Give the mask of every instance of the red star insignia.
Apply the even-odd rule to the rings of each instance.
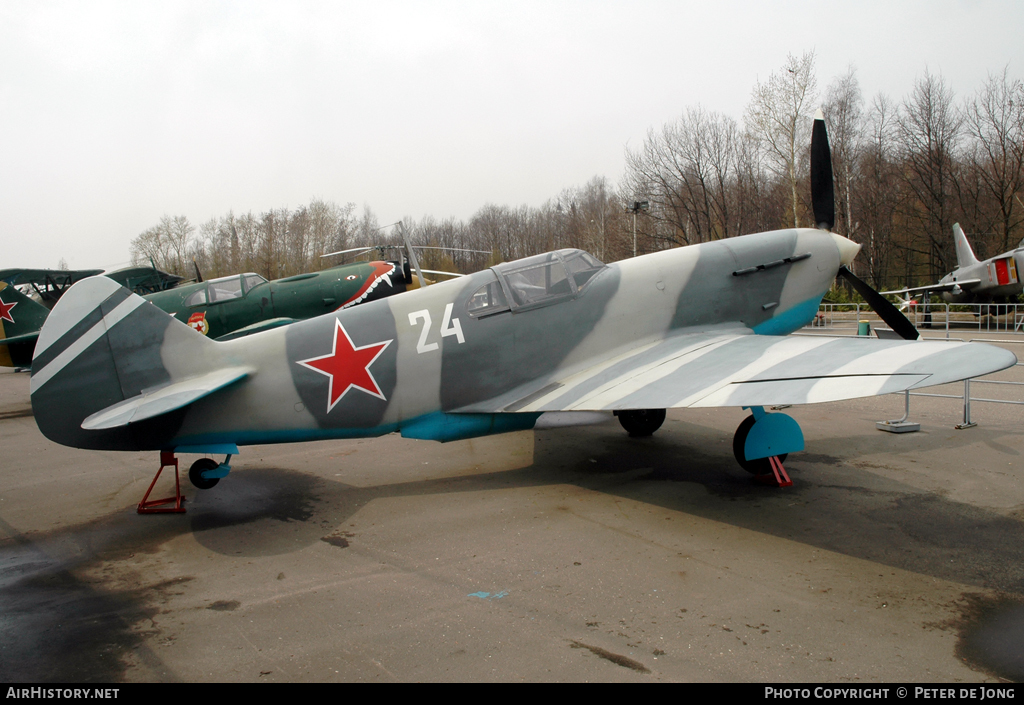
[[[7,304],[0,297],[0,320],[6,320],[13,324],[15,321],[10,313],[10,311],[18,302]]]
[[[336,319],[332,352],[325,355],[296,362],[330,378],[327,413],[329,413],[348,390],[354,387],[382,400],[386,399],[375,380],[369,368],[391,342],[391,340],[359,347],[355,346],[341,322]]]

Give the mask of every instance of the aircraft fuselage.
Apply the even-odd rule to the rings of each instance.
[[[962,304],[978,302],[988,302],[997,298],[1017,296],[1024,290],[1024,250],[1017,249],[974,264],[962,266],[942,278],[939,284],[952,284],[959,281],[980,280],[980,282],[958,291],[954,290],[942,292],[942,299],[949,303]]]
[[[124,387],[124,377],[101,349],[83,351],[60,372],[64,383],[58,400],[36,381],[36,370],[61,352],[54,343],[34,365],[32,399],[40,429],[53,440],[78,447],[141,450],[371,436],[398,431],[409,437],[445,440],[532,426],[538,414],[448,414],[505,394],[514,399],[516,388],[591,364],[594,359],[685,331],[745,330],[768,335],[786,335],[811,321],[841,262],[834,236],[819,230],[799,229],[768,232],[654,253],[584,272],[570,285],[556,268],[532,267],[530,259],[368,303],[236,340],[214,343],[153,309],[137,307],[138,325],[109,328],[110,345],[150,351],[133,358],[135,389]],[[147,388],[229,367],[252,370],[246,378],[175,412],[124,427],[87,432],[80,425],[89,416]],[[565,250],[561,256],[582,267],[579,251]],[[115,341],[117,335],[150,336],[152,340]],[[47,413],[58,403],[62,413]]]

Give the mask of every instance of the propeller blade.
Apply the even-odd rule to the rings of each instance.
[[[810,173],[812,204],[816,223],[818,228],[831,231],[835,221],[835,209],[832,162],[823,112],[819,109],[815,115],[812,132]],[[848,280],[855,289],[882,320],[895,332],[903,338],[909,340],[916,340],[921,336],[914,326],[892,303],[855,275],[843,264],[836,273]]]
[[[820,108],[816,113],[813,124],[810,159],[811,195],[815,223],[819,229],[831,230],[835,222],[835,211],[833,177],[830,149],[823,114]]]
[[[848,280],[854,288],[885,323],[895,332],[903,338],[909,340],[915,340],[920,337],[919,333],[912,323],[890,302],[861,279],[857,277],[847,268],[844,266],[839,268],[838,275]]]

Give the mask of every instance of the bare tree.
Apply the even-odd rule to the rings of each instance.
[[[955,219],[957,158],[961,145],[963,118],[955,105],[953,92],[942,78],[927,72],[916,83],[910,96],[904,101],[896,124],[902,152],[904,180],[913,198],[906,202],[904,212],[908,226],[916,237],[911,249],[926,260],[928,278],[933,280],[951,268],[953,256],[951,228]]]
[[[309,255],[311,260],[308,264],[310,269],[320,269],[323,265],[322,255],[332,252],[347,249],[350,245],[356,226],[353,215],[355,204],[351,203],[341,206],[319,199],[313,199],[308,208],[310,222],[309,245]]]
[[[747,128],[760,139],[764,146],[767,165],[779,177],[786,180],[790,190],[793,227],[799,227],[799,205],[798,188],[802,178],[799,158],[808,143],[807,135],[810,123],[810,109],[816,99],[816,80],[814,72],[814,51],[803,54],[800,58],[789,55],[783,69],[771,75],[765,83],[756,83],[746,114]]]
[[[889,275],[894,245],[894,221],[899,201],[899,165],[896,158],[894,127],[896,107],[888,97],[879,93],[874,99],[866,120],[866,136],[858,162],[857,175],[858,189],[850,196],[859,214],[858,240],[864,246],[864,254],[856,261],[860,268],[866,267],[868,277],[876,288],[883,285]]]
[[[190,261],[189,253],[191,238],[194,228],[185,216],[168,216],[164,215],[158,225],[145,231],[131,242],[130,251],[132,264],[143,264],[148,260],[174,274],[186,276],[189,269],[187,265]]]
[[[778,227],[785,219],[788,198],[785,193],[780,193],[781,181],[771,179],[764,164],[765,160],[764,153],[759,139],[748,131],[744,131],[740,136],[736,151],[736,178],[734,194],[736,226],[731,235],[737,235],[768,230]]]
[[[968,158],[981,187],[976,201],[989,201],[991,213],[984,224],[984,229],[994,231],[998,252],[1006,251],[1019,240],[1021,227],[1024,222],[1024,210],[1019,201],[1024,185],[1024,82],[1009,79],[1007,67],[1000,76],[991,76],[965,109],[965,128],[974,140]],[[982,209],[989,204],[979,203]]]
[[[627,171],[623,191],[635,195],[635,200],[648,200],[652,206],[647,215],[656,227],[648,230],[648,237],[674,245],[702,242],[727,236],[730,231],[730,189],[736,168],[736,151],[739,138],[735,121],[730,118],[706,111],[699,105],[688,108],[679,119],[664,126],[660,132],[650,131],[642,147],[635,152],[626,150]]]
[[[852,211],[854,175],[862,142],[864,118],[862,108],[862,98],[855,70],[851,65],[846,73],[834,79],[827,88],[823,110],[827,123],[836,187],[836,223],[834,229],[840,234],[855,239],[856,224]]]
[[[285,238],[283,258],[284,262],[283,275],[289,276],[307,271],[310,263],[308,250],[310,238],[311,221],[308,210],[305,206],[301,206],[289,214],[286,210],[287,222],[285,226]]]

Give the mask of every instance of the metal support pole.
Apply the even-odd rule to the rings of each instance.
[[[637,211],[634,208],[633,215],[633,257],[635,258],[637,255],[637,247],[636,228]]]
[[[637,257],[637,237],[636,233],[637,215],[639,211],[643,210],[645,211],[649,209],[649,201],[634,201],[631,206],[627,206],[625,210],[633,212],[633,257]]]
[[[920,424],[915,422],[909,422],[910,393],[908,388],[905,392],[905,411],[904,415],[901,419],[876,422],[876,429],[894,433],[902,433],[920,431]]]
[[[978,424],[971,421],[970,410],[970,379],[964,379],[964,410],[963,423],[955,426],[956,429],[964,429],[974,427]]]

